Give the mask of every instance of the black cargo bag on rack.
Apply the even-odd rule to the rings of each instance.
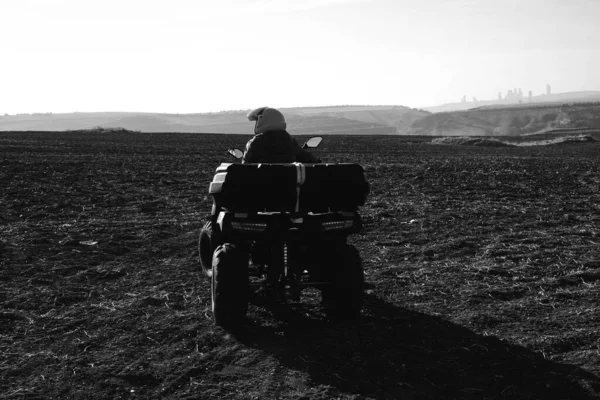
[[[219,207],[236,212],[257,212],[261,211],[306,213],[307,212],[354,211],[360,206],[364,205],[369,188],[363,169],[360,165],[351,163],[339,164],[224,164],[218,167],[209,190]]]

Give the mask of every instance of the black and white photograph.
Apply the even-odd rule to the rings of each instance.
[[[0,400],[40,399],[423,400],[585,400],[600,399],[600,0],[0,0]]]

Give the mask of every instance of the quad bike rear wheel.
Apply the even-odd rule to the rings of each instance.
[[[343,244],[336,248],[335,254],[331,254],[331,259],[328,267],[331,268],[330,283],[322,289],[322,297],[323,305],[327,314],[333,317],[341,319],[355,319],[359,317],[362,306],[364,295],[364,275],[361,258],[357,249],[353,245]]]
[[[212,266],[213,254],[218,244],[218,238],[219,234],[218,230],[218,226],[213,227],[212,221],[207,221],[200,231],[198,246],[200,263],[203,271],[208,277],[212,277]]]
[[[212,310],[214,319],[216,324],[226,329],[235,330],[241,326],[245,318],[248,307],[248,270],[247,268],[248,260],[244,252],[233,244],[229,243],[225,243],[217,248],[214,252],[212,263],[211,290]]]

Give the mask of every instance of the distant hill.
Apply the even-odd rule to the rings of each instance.
[[[453,111],[461,111],[475,108],[501,106],[499,107],[514,106],[528,106],[553,103],[559,104],[568,103],[591,102],[600,102],[600,91],[579,91],[577,92],[570,92],[545,95],[532,96],[530,103],[527,95],[520,99],[506,99],[486,100],[474,102],[458,102],[423,108],[425,110],[433,113]]]
[[[290,114],[301,115],[307,117],[312,117],[317,116],[322,117],[330,117],[340,119],[347,119],[362,122],[368,124],[380,125],[397,128],[389,133],[406,134],[413,122],[431,114],[426,111],[400,106],[340,106],[338,107],[309,107],[286,109],[282,109],[286,115]]]
[[[506,107],[485,107],[464,111],[435,113],[414,122],[409,130],[409,134],[420,135],[445,136],[486,136],[525,135],[536,134],[558,129],[579,129],[600,128],[600,102],[596,103],[577,103],[566,105],[541,105]]]
[[[117,112],[50,114],[25,114],[0,117],[0,131],[58,131],[88,129],[96,127],[114,128],[119,127],[140,132],[186,132],[209,133],[252,133],[253,125],[246,119],[247,109],[214,113],[188,114],[135,113]],[[281,109],[286,116],[289,131],[293,134],[303,135],[314,134],[390,134],[405,133],[413,122],[430,113],[401,106],[338,106],[336,107],[306,107]]]
[[[460,136],[523,135],[539,133],[557,129],[573,129],[600,128],[600,96],[598,102],[571,102],[573,94],[565,93],[549,96],[556,101],[531,104],[515,104],[511,105],[491,104],[462,111],[432,113],[427,111],[398,106],[342,106],[281,108],[288,122],[288,132],[297,135],[329,135],[334,134],[353,135],[392,135],[397,134],[447,136]],[[29,114],[0,116],[0,131],[51,131],[82,130],[96,128],[123,128],[128,130],[144,132],[162,132],[252,134],[254,125],[246,119],[247,109],[212,113],[181,114],[114,112],[51,114]],[[595,99],[596,92],[576,92],[589,96],[580,98]]]

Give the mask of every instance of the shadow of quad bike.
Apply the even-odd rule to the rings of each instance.
[[[318,399],[335,398],[415,399],[596,399],[600,391],[600,377],[575,365],[563,364],[546,359],[542,354],[494,336],[480,334],[445,319],[397,306],[371,294],[365,294],[361,319],[352,321],[332,322],[308,304],[278,305],[273,324],[251,323],[236,339],[244,345],[264,352],[286,370],[300,371],[306,384],[298,385],[297,381],[279,381],[278,393],[294,392],[300,398]]]

